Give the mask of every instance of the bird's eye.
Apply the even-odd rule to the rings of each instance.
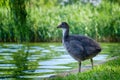
[[[62,26],[64,26],[64,23],[62,23]]]

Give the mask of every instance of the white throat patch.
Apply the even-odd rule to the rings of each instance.
[[[63,38],[65,35],[66,29],[64,28],[62,28],[63,34]]]

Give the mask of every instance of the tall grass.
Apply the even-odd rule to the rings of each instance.
[[[119,75],[120,75],[119,71],[120,69],[120,61],[119,63],[120,57],[119,59],[113,60],[106,63],[102,65],[98,66],[92,70],[87,71],[82,73],[76,74],[72,74],[68,76],[64,77],[58,77],[50,79],[47,80],[119,80],[120,79]]]
[[[25,5],[27,6],[27,20],[26,24],[28,27],[28,36],[31,42],[39,41],[60,41],[61,39],[61,31],[56,29],[56,27],[60,22],[65,21],[69,23],[70,27],[70,34],[77,34],[86,35],[91,37],[97,40],[102,41],[120,41],[120,8],[119,4],[115,3],[105,2],[105,0],[102,4],[96,7],[93,6],[89,4],[85,5],[85,4],[78,3],[70,5],[64,6],[57,6],[48,8],[46,7],[36,6],[29,4]],[[0,41],[13,41],[11,42],[17,41],[17,38],[15,37],[21,36],[15,32],[17,32],[18,31],[14,25],[13,20],[11,20],[10,16],[9,16],[5,14],[10,12],[6,9],[2,9],[1,7],[0,12]],[[24,37],[20,39],[24,39]],[[15,36],[16,34],[18,35],[16,36]]]

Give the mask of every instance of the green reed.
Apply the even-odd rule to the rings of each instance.
[[[99,41],[120,41],[120,8],[119,4],[115,3],[111,3],[109,2],[103,1],[100,5],[95,7],[90,4],[75,3],[75,4],[63,6],[51,6],[53,7],[41,6],[42,5],[37,6],[30,4],[25,4],[26,8],[26,14],[25,18],[26,22],[24,23],[22,23],[26,25],[20,25],[20,28],[17,28],[14,21],[10,15],[11,10],[10,10],[6,8],[0,8],[0,41],[3,42],[15,42],[19,39],[22,41],[26,41],[26,39],[30,39],[28,40],[32,42],[53,41],[61,41],[61,31],[56,28],[56,27],[60,22],[65,21],[69,23],[70,27],[70,34],[79,34],[89,36]],[[22,19],[23,21],[24,22],[24,19]],[[8,13],[9,15],[9,16],[7,15]]]

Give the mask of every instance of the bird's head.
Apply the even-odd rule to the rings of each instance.
[[[69,25],[65,22],[63,22],[57,26],[57,28],[68,29],[69,29]]]

